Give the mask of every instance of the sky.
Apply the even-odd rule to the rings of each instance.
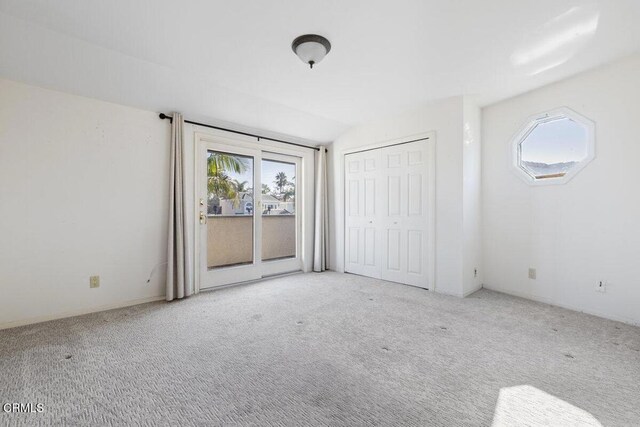
[[[266,160],[262,160],[262,183],[267,184],[272,191],[276,188],[274,182],[277,173],[284,172],[288,180],[291,182],[295,176],[295,164]],[[239,157],[243,157],[247,163],[248,167],[246,171],[240,174],[235,173],[232,171],[228,171],[227,174],[231,179],[237,180],[240,182],[247,181],[251,187],[253,173],[254,169],[253,165],[254,161],[253,158],[248,157],[238,156]]]
[[[568,118],[563,118],[537,125],[521,145],[521,157],[522,161],[534,162],[550,164],[575,161],[579,161],[583,159],[587,156],[588,144],[588,136],[587,129],[582,125]]]

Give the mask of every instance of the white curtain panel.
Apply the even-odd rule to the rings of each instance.
[[[327,266],[326,264],[328,256],[328,225],[327,180],[327,159],[325,147],[320,147],[316,154],[316,165],[315,169],[316,173],[315,186],[315,213],[314,236],[314,246],[313,271],[318,272],[326,270]]]
[[[174,112],[172,122],[171,131],[170,166],[170,196],[168,242],[168,256],[166,290],[166,301],[187,297],[193,293],[193,277],[186,220],[187,216],[185,194],[186,196],[185,179],[184,138],[183,133],[184,121],[182,115]]]

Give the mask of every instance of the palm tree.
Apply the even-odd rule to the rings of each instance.
[[[268,185],[264,184],[262,184],[262,194],[269,194],[271,191],[270,187]]]
[[[233,190],[230,178],[224,172],[218,172],[216,175],[208,176],[207,180],[208,200],[208,213],[213,214],[219,213],[218,209],[220,205],[220,199],[233,199],[237,196]]]
[[[233,184],[234,190],[238,193],[240,193],[249,191],[248,182],[248,181],[239,182],[238,180],[234,180],[232,186]]]
[[[283,201],[286,201],[284,202],[291,200],[295,197],[295,191],[294,187],[289,186],[284,192],[283,195]]]
[[[235,197],[235,193],[232,181],[229,176],[222,172],[216,173],[218,174],[208,176],[207,186],[208,188],[209,197],[216,196],[220,198],[230,199]]]
[[[226,173],[226,171],[232,171],[236,173],[243,173],[247,168],[247,162],[243,158],[227,154],[215,152],[210,152],[207,158],[208,177],[207,184],[210,199],[216,196],[225,199],[236,199],[237,195],[235,184]]]
[[[250,191],[250,188],[248,186],[248,181],[245,181],[241,182],[237,180],[233,180],[231,183],[232,186],[235,194],[233,198],[233,203],[234,207],[235,207],[239,206],[241,201],[240,196],[241,198],[241,193],[245,193]]]
[[[244,158],[227,154],[215,152],[210,152],[207,160],[208,162],[208,167],[209,175],[215,175],[220,172],[232,171],[237,174],[243,173],[247,168],[247,162]]]
[[[285,173],[284,172],[280,172],[276,174],[274,183],[282,195],[283,192],[284,187],[288,184],[288,181]]]

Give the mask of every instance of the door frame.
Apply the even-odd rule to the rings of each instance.
[[[346,177],[345,168],[347,155],[365,151],[380,149],[392,146],[406,144],[423,140],[428,146],[429,157],[428,168],[429,184],[427,188],[427,195],[429,202],[428,210],[429,214],[428,227],[429,239],[428,246],[428,261],[427,266],[429,270],[428,278],[429,282],[429,291],[435,291],[437,286],[435,270],[436,268],[436,200],[436,167],[435,157],[436,153],[436,133],[431,131],[379,142],[363,146],[341,150],[340,155],[342,165],[340,173],[342,177],[342,194],[343,202],[342,219],[343,225],[342,230],[343,272],[346,272],[347,258],[347,248],[346,229],[347,225],[346,216],[347,209],[346,190]]]
[[[254,208],[252,219],[252,231],[251,240],[252,262],[247,264],[225,266],[218,269],[218,279],[221,283],[203,287],[201,289],[211,289],[230,284],[236,277],[238,282],[256,280],[262,277],[256,261],[261,258],[261,247],[258,243],[262,237],[261,221],[257,220],[258,211],[255,207],[261,205],[261,193],[255,193],[256,186],[261,180],[261,165],[260,158],[261,150],[255,148],[241,147],[216,140],[204,140],[200,139],[196,147],[196,156],[198,160],[197,175],[195,183],[196,191],[196,201],[199,213],[204,210],[205,214],[205,222],[201,223],[198,217],[196,236],[201,240],[196,255],[199,262],[199,267],[203,268],[202,261],[207,258],[208,249],[207,245],[208,225],[210,219],[208,214],[207,198],[204,206],[199,204],[205,189],[200,186],[204,180],[203,173],[207,173],[206,164],[206,155],[210,150],[227,154],[253,158],[251,186],[254,190],[253,200]]]
[[[192,247],[193,255],[192,259],[194,267],[194,290],[197,294],[202,289],[214,289],[218,287],[201,288],[201,261],[200,246],[201,242],[199,217],[199,174],[201,170],[199,163],[199,147],[201,141],[227,145],[240,149],[258,150],[272,154],[281,154],[300,158],[300,165],[302,185],[298,185],[296,190],[299,194],[299,203],[300,211],[295,214],[300,216],[300,236],[299,243],[301,270],[305,272],[311,272],[313,257],[313,237],[315,170],[315,160],[313,147],[307,148],[303,147],[291,146],[273,141],[261,140],[256,141],[256,138],[242,135],[231,135],[227,132],[206,128],[196,125],[185,125],[185,140],[192,140],[189,149],[193,155],[192,172],[188,175],[192,176],[192,182],[186,184],[192,186],[190,215],[192,222],[193,243]],[[266,263],[276,263],[279,261],[275,260]],[[229,285],[220,285],[221,288]],[[190,132],[193,137],[188,137]]]

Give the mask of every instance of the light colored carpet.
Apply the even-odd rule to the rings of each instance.
[[[484,290],[462,300],[414,288],[351,275],[325,273],[291,276],[203,294],[183,301],[151,304],[0,331],[0,398],[3,402],[44,403],[45,412],[33,414],[0,414],[0,424],[47,425],[404,425],[460,426],[467,425],[587,425],[640,426],[640,328]]]

